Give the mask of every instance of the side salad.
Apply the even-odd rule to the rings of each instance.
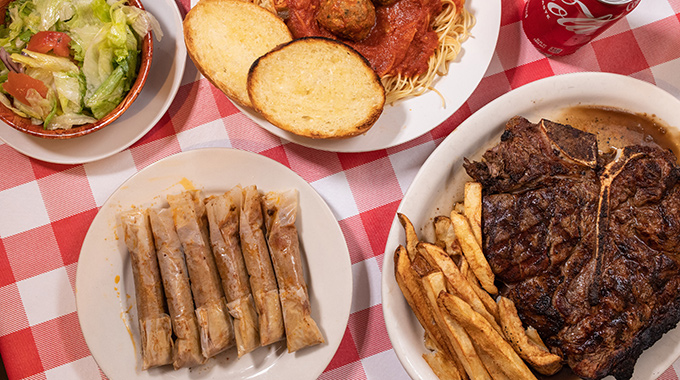
[[[139,69],[141,45],[142,38],[151,30],[159,41],[163,35],[158,22],[149,12],[127,4],[127,0],[16,0],[8,5],[4,23],[0,28],[0,101],[18,115],[31,118],[34,124],[42,124],[44,129],[68,129],[74,126],[95,122],[113,110],[124,98],[134,83]]]

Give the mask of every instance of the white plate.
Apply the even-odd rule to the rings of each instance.
[[[534,122],[557,115],[562,108],[583,104],[614,106],[637,112],[655,115],[672,126],[680,126],[680,101],[652,84],[624,76],[602,73],[577,73],[551,77],[527,84],[496,99],[468,118],[443,141],[422,166],[399,206],[398,211],[406,215],[420,231],[421,239],[432,241],[431,228],[419,229],[430,224],[432,217],[452,209],[453,200],[462,200],[463,182],[469,178],[462,168],[463,157],[478,159],[485,150],[497,143],[507,120],[516,115],[522,115]],[[415,379],[437,379],[420,355],[426,351],[423,345],[423,331],[404,299],[394,277],[393,257],[395,249],[405,241],[402,227],[395,217],[386,244],[384,262],[391,265],[384,265],[382,281],[382,304],[387,330],[397,356],[408,373]],[[676,328],[665,335],[641,356],[636,365],[633,379],[656,379],[680,356],[680,329]],[[573,374],[563,373],[551,379],[577,379]]]
[[[183,41],[182,20],[179,10],[174,0],[146,0],[143,6],[159,20],[164,35],[161,41],[154,40],[154,53],[150,72],[144,87],[131,107],[118,119],[110,125],[100,130],[81,137],[62,140],[40,138],[23,133],[0,121],[0,138],[15,149],[26,155],[43,161],[62,164],[80,164],[105,158],[119,152],[133,144],[153,128],[167,110],[178,90],[186,62],[186,48]]]
[[[470,38],[462,44],[461,54],[455,61],[450,63],[448,75],[435,79],[434,88],[445,98],[445,106],[443,106],[441,97],[434,91],[428,91],[423,95],[398,102],[393,106],[386,106],[381,116],[374,126],[365,134],[347,139],[339,140],[323,140],[301,137],[285,131],[271,124],[251,109],[236,106],[244,113],[258,124],[277,136],[304,146],[322,150],[340,152],[362,152],[388,148],[414,139],[430,131],[451,116],[468,98],[480,82],[487,69],[495,50],[500,27],[501,0],[468,0],[465,5],[476,18],[476,25],[472,26]]]
[[[190,151],[171,156],[155,163],[132,176],[106,201],[93,221],[84,240],[77,269],[76,282],[76,300],[79,319],[85,340],[94,358],[104,373],[113,380],[156,379],[244,379],[256,376],[260,379],[315,379],[325,369],[339,346],[347,325],[351,301],[352,279],[348,249],[339,225],[325,202],[306,181],[286,167],[264,156],[239,150],[223,148],[210,148]],[[218,355],[199,367],[174,371],[170,365],[141,372],[140,347],[132,272],[129,257],[116,216],[122,211],[135,207],[158,206],[165,203],[165,195],[194,187],[202,190],[207,195],[223,192],[238,184],[245,185],[255,184],[263,191],[297,188],[299,192],[299,216],[297,221],[301,242],[313,316],[326,340],[324,344],[306,348],[294,354],[287,353],[284,341],[259,349],[238,359],[234,348]]]

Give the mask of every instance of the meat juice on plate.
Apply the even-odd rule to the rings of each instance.
[[[591,106],[579,105],[563,109],[552,120],[558,122],[571,125],[576,128],[596,135],[600,151],[615,148],[622,148],[629,145],[657,145],[663,148],[672,150],[677,156],[680,151],[680,132],[675,128],[669,126],[664,122],[653,115],[631,112],[618,108],[603,106]]]

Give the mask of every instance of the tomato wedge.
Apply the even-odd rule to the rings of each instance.
[[[29,105],[29,103],[26,97],[30,88],[37,90],[40,95],[44,98],[46,98],[48,91],[47,86],[40,80],[33,78],[26,74],[21,73],[9,72],[7,81],[2,84],[4,90],[13,97],[23,103]]]
[[[51,50],[56,56],[66,57],[70,57],[69,44],[71,38],[66,33],[53,31],[40,31],[32,36],[27,46],[27,49],[39,53],[47,53]]]

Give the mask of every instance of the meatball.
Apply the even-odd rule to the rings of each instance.
[[[369,33],[375,22],[375,9],[371,0],[321,0],[318,12],[316,16],[317,22],[323,27],[332,33],[340,37],[355,41],[363,40]]]
[[[388,6],[396,3],[399,0],[373,0],[376,6]]]

